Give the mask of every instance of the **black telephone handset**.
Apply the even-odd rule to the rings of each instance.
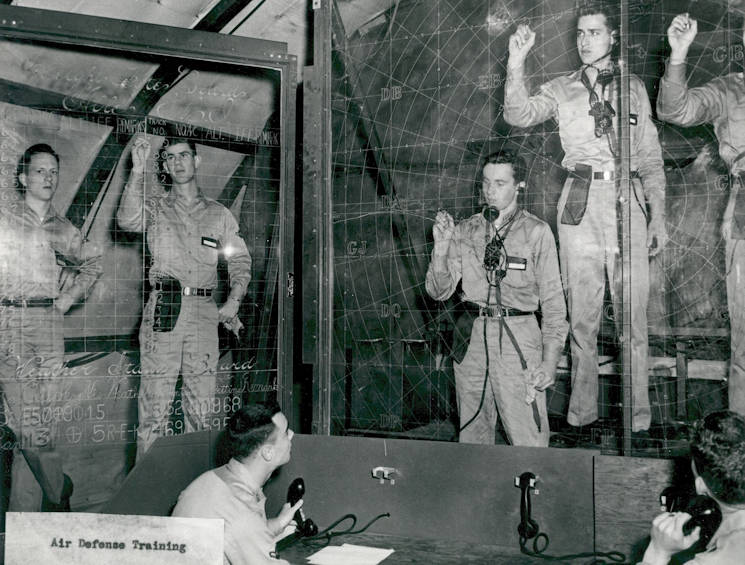
[[[692,516],[682,527],[684,535],[689,535],[696,527],[700,527],[700,534],[699,539],[688,551],[699,552],[704,550],[722,522],[722,514],[719,505],[713,498],[703,495],[697,495],[693,496],[686,492],[679,491],[672,487],[667,487],[660,496],[660,502],[668,512],[686,512]]]
[[[697,552],[705,549],[719,527],[722,521],[722,515],[721,510],[717,502],[711,497],[702,495],[698,495],[689,501],[685,511],[692,516],[683,526],[683,531],[684,535],[690,534],[697,526],[700,527],[700,535],[699,539],[693,547],[693,551]]]
[[[302,507],[296,511],[294,518],[297,524],[297,533],[304,537],[310,537],[315,536],[318,532],[318,528],[314,522],[310,519],[306,519]],[[303,478],[298,477],[292,481],[288,488],[287,495],[287,501],[292,507],[305,495],[305,486]]]
[[[525,472],[520,475],[516,482],[516,486],[521,487],[520,516],[520,523],[518,526],[518,533],[521,538],[526,540],[536,537],[539,533],[539,525],[531,516],[532,508],[531,510],[530,489],[535,487],[536,476],[530,472]]]

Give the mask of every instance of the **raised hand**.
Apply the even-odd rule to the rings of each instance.
[[[447,252],[450,242],[453,237],[455,229],[455,224],[451,215],[447,212],[441,209],[437,214],[433,228],[433,237],[435,245],[435,252],[439,254],[443,254]]]
[[[686,13],[677,15],[672,21],[667,31],[668,38],[671,48],[671,61],[675,63],[680,63],[684,62],[689,48],[697,34],[697,21]]]
[[[528,54],[535,42],[536,35],[527,24],[520,24],[515,32],[510,36],[508,45],[509,49],[508,67],[515,68],[523,65]]]
[[[132,158],[132,171],[138,173],[144,173],[146,164],[150,151],[150,144],[146,137],[138,137],[135,141],[131,152]]]

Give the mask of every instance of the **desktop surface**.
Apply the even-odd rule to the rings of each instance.
[[[513,549],[503,547],[444,540],[419,539],[383,534],[364,533],[351,535],[334,536],[329,545],[336,546],[350,544],[390,549],[394,549],[394,553],[382,561],[382,565],[397,565],[417,563],[432,565],[473,564],[494,565],[527,565],[545,561],[545,559],[521,555],[518,546]],[[323,547],[323,542],[315,542],[311,545],[305,545],[300,541],[280,552],[280,557],[296,565],[307,563],[306,558]],[[552,561],[560,565],[569,561]]]

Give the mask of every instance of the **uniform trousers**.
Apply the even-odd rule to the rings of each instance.
[[[580,426],[589,424],[598,419],[598,361],[597,338],[602,317],[606,275],[609,282],[617,328],[621,327],[623,275],[618,233],[616,186],[614,181],[593,180],[589,190],[586,212],[578,225],[561,224],[564,207],[574,179],[570,176],[566,182],[558,204],[558,227],[561,269],[567,299],[570,322],[570,337],[572,364],[571,375],[572,388],[567,420],[570,425]],[[649,261],[646,243],[647,229],[645,201],[640,180],[634,177],[630,229],[631,326],[630,345],[631,349],[632,431],[648,430],[651,422],[651,413],[648,390],[648,343],[647,310],[649,291]]]
[[[158,437],[180,431],[191,432],[206,429],[215,392],[217,369],[219,355],[217,306],[212,297],[183,296],[177,321],[172,331],[162,332],[153,330],[153,321],[156,302],[155,292],[150,294],[140,331],[141,377],[138,400],[137,456],[141,457]],[[184,420],[183,430],[169,428],[174,409],[173,400],[179,373],[182,377],[182,405]]]
[[[59,398],[64,358],[64,329],[63,314],[52,306],[33,307],[0,306],[0,381],[2,385],[4,415],[1,423],[8,426],[16,436],[11,474],[10,511],[40,511],[43,492],[54,502],[58,502],[64,479],[59,455],[54,451],[57,429]],[[21,448],[39,462],[37,470],[39,476],[34,475],[21,452]]]
[[[729,403],[729,409],[745,416],[745,240],[733,239],[727,239],[725,250],[726,284],[727,290],[728,308],[730,320],[731,344],[730,365],[728,389]]]
[[[483,405],[476,418],[464,429],[460,431],[460,443],[495,444],[497,416],[501,419],[511,445],[547,447],[549,438],[549,428],[545,392],[538,392],[536,398],[541,424],[540,432],[534,420],[532,405],[525,402],[527,374],[522,368],[518,354],[506,332],[502,332],[501,339],[499,318],[481,316],[474,320],[469,345],[465,356],[460,363],[454,362],[456,392],[461,427],[472,418],[478,409],[484,384],[488,350],[488,362],[489,374]],[[542,336],[535,315],[505,317],[505,322],[511,329],[530,369],[539,365],[542,359]],[[484,342],[484,324],[486,320],[486,349]]]

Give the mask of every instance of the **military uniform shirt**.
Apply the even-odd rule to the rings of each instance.
[[[529,96],[522,69],[509,69],[506,79],[504,101],[504,118],[511,125],[522,127],[532,126],[551,118],[559,122],[559,133],[565,154],[562,163],[565,168],[572,169],[579,163],[589,165],[596,171],[615,171],[615,159],[611,152],[606,137],[595,138],[594,118],[590,115],[589,93],[581,81],[581,70],[558,77],[542,85],[537,95]],[[651,108],[644,84],[633,74],[630,81],[631,145],[631,170],[639,173],[647,200],[651,200],[655,196],[664,198],[665,178],[660,145],[656,129],[651,119]],[[613,118],[614,128],[618,132],[618,119]],[[614,100],[613,105],[618,113],[618,104]],[[611,84],[605,92],[614,91]]]
[[[81,233],[70,221],[59,215],[52,206],[43,220],[21,200],[6,203],[0,210],[0,296],[8,299],[59,298],[62,293],[67,294],[76,302],[85,295],[101,273],[99,257],[88,257]],[[75,273],[72,283],[60,292],[60,275],[64,265],[70,267]]]
[[[686,64],[668,64],[666,72],[662,80],[657,105],[658,116],[664,120],[680,126],[693,126],[708,123],[713,123],[719,146],[719,153],[734,174],[745,169],[745,162],[741,160],[733,165],[734,158],[745,148],[745,82],[742,73],[731,73],[725,76],[716,78],[702,86],[688,89],[686,79]]]
[[[245,243],[239,234],[239,227],[231,212],[223,205],[201,194],[188,206],[172,192],[160,195],[143,195],[143,175],[134,173],[125,189],[117,215],[119,226],[128,231],[146,231],[148,244],[152,257],[150,276],[151,282],[162,274],[178,279],[182,285],[199,288],[215,288],[217,284],[217,271],[218,253],[223,252],[227,261],[231,288],[237,299],[242,297],[250,280],[251,258]],[[241,292],[235,295],[236,286]]]
[[[502,306],[527,311],[536,311],[540,304],[542,315],[542,333],[544,346],[552,342],[562,349],[568,330],[565,301],[560,276],[555,242],[551,230],[546,223],[522,209],[518,209],[504,243],[506,255],[526,260],[525,270],[508,269],[500,287]],[[426,277],[426,288],[431,297],[437,300],[445,300],[450,297],[461,279],[465,300],[486,305],[489,285],[483,263],[485,248],[494,231],[480,212],[457,224],[447,254],[447,271],[439,272],[434,266],[434,251]],[[493,290],[490,304],[495,304]]]
[[[261,488],[251,486],[244,465],[232,458],[225,466],[204,473],[191,483],[180,495],[172,515],[182,517],[215,518],[224,519],[224,565],[289,565],[287,561],[271,557],[275,549],[274,533],[269,530],[265,512],[266,499]]]

